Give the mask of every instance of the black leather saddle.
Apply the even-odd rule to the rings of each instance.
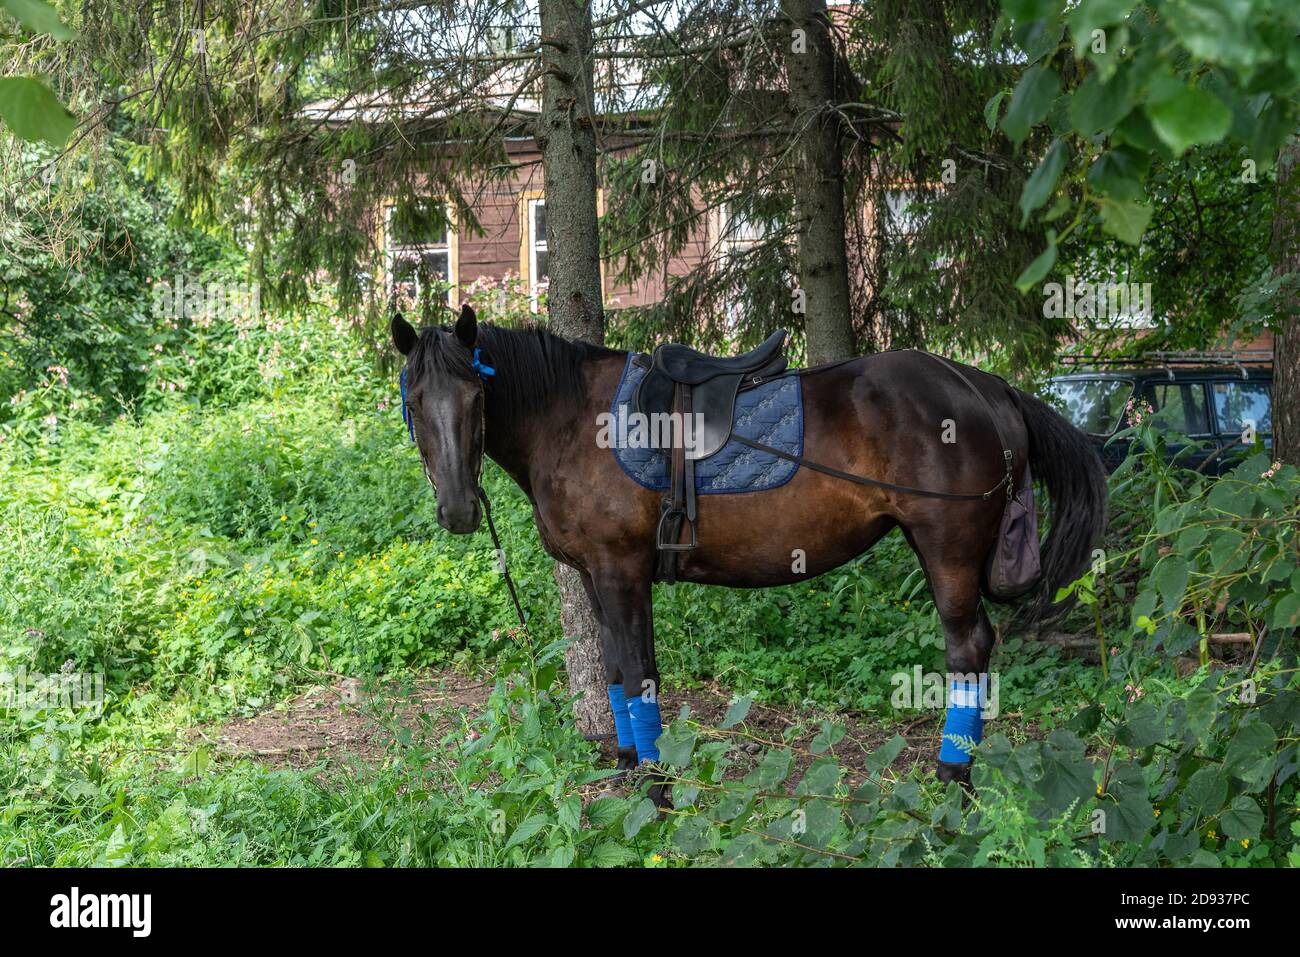
[[[669,488],[663,500],[655,543],[660,556],[660,578],[675,581],[675,553],[697,547],[696,521],[695,463],[716,454],[730,440],[737,394],[784,373],[789,362],[782,352],[787,333],[779,329],[752,351],[732,357],[714,357],[674,342],[658,346],[649,361],[649,367],[633,398],[633,411],[648,417],[673,413]],[[689,531],[688,541],[680,541],[683,523]]]

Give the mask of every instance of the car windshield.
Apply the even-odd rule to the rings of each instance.
[[[1131,381],[1112,379],[1072,379],[1052,381],[1049,391],[1059,402],[1066,417],[1079,429],[1094,435],[1110,435],[1115,431],[1123,416],[1126,402],[1132,393],[1133,385]]]

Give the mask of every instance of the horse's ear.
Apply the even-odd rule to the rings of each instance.
[[[399,353],[403,355],[409,355],[416,343],[418,338],[417,332],[404,318],[400,312],[395,312],[391,321],[391,333],[394,344]]]
[[[477,340],[477,324],[475,310],[468,304],[464,304],[455,327],[456,338],[467,348],[473,349]]]

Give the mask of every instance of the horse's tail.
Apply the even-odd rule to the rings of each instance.
[[[1029,462],[1034,476],[1047,490],[1050,506],[1050,529],[1041,549],[1042,576],[1015,617],[1020,626],[1052,620],[1069,606],[1055,601],[1056,592],[1080,576],[1092,559],[1092,551],[1104,532],[1107,514],[1107,492],[1106,475],[1096,449],[1086,436],[1043,401],[1016,390],[1014,395],[1028,432]]]

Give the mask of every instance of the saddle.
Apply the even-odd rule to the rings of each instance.
[[[779,329],[752,351],[732,357],[714,357],[674,342],[660,345],[649,359],[637,358],[649,367],[635,393],[632,410],[648,417],[673,413],[668,490],[664,496],[656,532],[656,547],[659,557],[659,576],[670,583],[676,580],[676,553],[697,547],[696,523],[697,512],[695,463],[713,456],[725,446],[731,437],[737,395],[785,372],[788,362],[782,351],[787,333]],[[683,524],[689,532],[686,542],[681,541]]]

